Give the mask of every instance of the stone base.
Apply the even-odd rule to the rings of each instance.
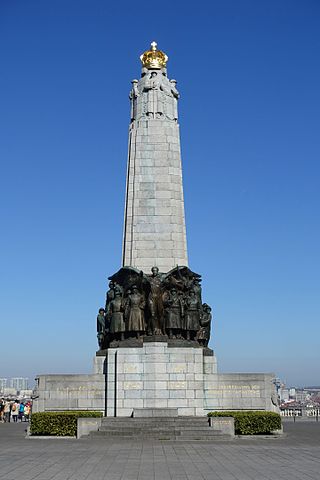
[[[207,366],[208,375],[216,374],[216,366],[215,357],[204,357],[202,348],[196,347],[170,347],[167,342],[145,342],[141,348],[109,348],[107,358],[107,416],[131,416],[134,409],[176,408],[178,415],[199,416],[204,416],[204,364]]]
[[[143,416],[142,408],[147,412],[156,409],[176,409],[178,416],[202,416],[211,411],[242,410],[259,410],[278,411],[278,407],[273,404],[271,398],[274,398],[273,374],[218,374],[216,358],[212,350],[195,346],[170,346],[170,340],[158,342],[145,342],[139,347],[124,347],[110,348],[102,356],[100,351],[94,359],[94,373],[90,375],[42,375],[37,378],[37,386],[34,392],[34,400],[33,411],[74,410],[99,410],[108,416],[131,417],[136,410]]]
[[[279,408],[272,403],[272,399],[277,398],[273,381],[276,376],[272,373],[231,373],[227,374],[219,374],[215,376],[205,376],[204,387],[204,408],[206,413],[210,411],[247,410],[262,410],[279,412]]]
[[[37,385],[33,393],[33,412],[46,411],[77,410],[90,410],[105,411],[105,374],[89,374],[87,375],[41,375],[36,378]],[[103,359],[103,357],[95,357],[98,359]]]

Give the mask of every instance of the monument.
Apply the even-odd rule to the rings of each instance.
[[[215,354],[209,347],[212,316],[211,307],[202,300],[201,275],[191,270],[188,265],[178,114],[179,93],[176,80],[170,79],[167,74],[168,57],[153,41],[150,48],[141,55],[142,68],[140,80],[133,79],[130,94],[130,120],[122,263],[121,268],[110,276],[105,306],[100,308],[97,317],[97,333],[99,349],[94,359],[94,373],[90,375],[39,375],[34,411],[74,409],[102,410],[106,416],[131,416],[155,409],[175,410],[181,416],[202,416],[210,410],[278,410],[272,374],[218,374]]]

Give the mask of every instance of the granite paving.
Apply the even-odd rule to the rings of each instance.
[[[232,440],[218,440],[211,443],[155,442],[148,440],[144,441],[111,439],[56,439],[42,440],[25,438],[26,424],[0,424],[0,480],[172,480],[308,480],[320,478],[320,422],[289,421],[284,423],[285,435],[281,438],[244,438]]]

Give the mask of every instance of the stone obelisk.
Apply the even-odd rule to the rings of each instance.
[[[99,347],[94,360],[94,375],[41,375],[37,377],[37,385],[34,395],[33,412],[49,410],[103,410],[108,417],[128,417],[125,423],[113,424],[114,419],[82,419],[84,423],[79,422],[78,435],[87,434],[92,427],[101,428],[102,434],[119,435],[119,428],[132,426],[134,436],[138,424],[142,430],[148,425],[156,425],[156,438],[162,438],[172,416],[202,416],[210,410],[277,410],[277,399],[272,381],[274,374],[218,374],[216,358],[213,351],[208,347],[211,330],[211,307],[202,300],[201,275],[192,271],[187,264],[187,254],[177,104],[179,96],[175,80],[168,80],[166,68],[167,56],[156,48],[155,42],[141,57],[142,71],[141,80],[133,80],[130,94],[131,110],[123,255],[122,267],[109,278],[109,289],[106,294],[105,308],[99,308],[97,320],[97,335]],[[135,421],[144,416],[159,417],[153,424],[144,421],[140,424]],[[201,430],[207,439],[209,426],[203,418]],[[176,437],[177,423],[173,421],[171,432]],[[165,416],[164,429],[157,431]],[[199,430],[197,426],[194,434],[199,440]],[[188,426],[187,434],[193,427]]]
[[[157,49],[157,44],[152,42],[151,49],[141,55],[142,71],[140,80],[133,80],[129,97],[131,102],[131,120],[129,131],[128,161],[124,229],[122,266],[129,266],[148,272],[153,266],[157,266],[161,272],[167,272],[178,265],[188,267],[181,160],[180,141],[177,106],[179,95],[175,80],[168,80],[166,65],[168,58],[163,52]]]

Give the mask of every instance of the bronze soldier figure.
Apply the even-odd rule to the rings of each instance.
[[[151,333],[154,335],[164,335],[164,327],[163,322],[164,318],[164,310],[162,296],[162,279],[158,267],[153,266],[151,270],[152,274],[148,278],[150,285],[150,292],[148,298],[148,305],[151,313],[150,326]]]
[[[186,302],[187,309],[186,310],[186,322],[187,340],[194,339],[200,327],[200,317],[201,305],[198,298],[195,293],[194,290],[190,290]]]
[[[109,310],[110,314],[110,333],[120,340],[124,340],[125,325],[123,317],[124,317],[124,309],[123,300],[121,295],[121,291],[119,289],[115,289],[115,295],[114,299],[110,302],[110,306]]]
[[[129,309],[127,328],[128,332],[134,332],[137,338],[139,338],[140,334],[145,331],[144,311],[145,305],[145,301],[143,295],[139,292],[137,287],[134,285],[131,290],[131,292],[128,296],[128,311]]]
[[[97,319],[97,334],[98,342],[100,349],[102,349],[104,345],[105,333],[105,310],[102,308],[100,308],[98,312]]]

